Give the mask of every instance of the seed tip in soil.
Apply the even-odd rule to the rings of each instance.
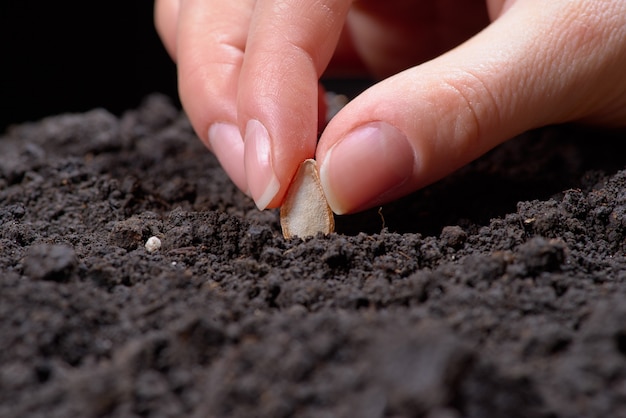
[[[328,204],[322,188],[315,160],[307,159],[300,166],[292,182],[280,211],[280,219],[283,235],[287,239],[294,237],[304,238],[317,235],[317,233],[329,234],[334,231],[334,216]]]

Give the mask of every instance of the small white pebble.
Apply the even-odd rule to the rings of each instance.
[[[152,253],[160,249],[161,245],[161,241],[158,237],[154,236],[152,236],[146,241],[145,246],[146,250],[150,253]]]

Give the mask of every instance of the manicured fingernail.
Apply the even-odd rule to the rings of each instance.
[[[320,167],[320,179],[330,207],[337,215],[368,208],[386,201],[385,197],[389,195],[398,187],[411,178],[415,163],[414,152],[405,134],[396,128],[385,122],[372,122],[354,130],[332,147],[327,153]]]
[[[249,194],[244,164],[244,143],[238,127],[233,124],[220,122],[212,124],[208,131],[208,137],[209,145],[223,168],[237,187],[245,193]]]
[[[263,210],[270,204],[280,189],[280,184],[273,170],[271,142],[267,129],[257,120],[251,120],[247,123],[245,135],[245,146],[244,157],[247,182],[251,195],[259,209]]]

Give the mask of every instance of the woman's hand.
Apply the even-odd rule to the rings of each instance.
[[[542,125],[574,121],[612,126],[626,126],[626,2],[593,0],[516,0],[466,1],[388,0],[156,0],[156,25],[165,45],[178,65],[180,99],[197,133],[217,157],[237,186],[251,195],[260,209],[279,206],[300,162],[316,154],[324,189],[333,210],[338,214],[358,211],[399,198],[444,176],[519,133]],[[317,144],[319,79],[324,73],[373,75],[384,79],[350,102],[328,125]]]

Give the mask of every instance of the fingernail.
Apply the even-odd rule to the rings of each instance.
[[[280,184],[273,170],[271,142],[267,129],[257,120],[251,120],[247,123],[245,135],[245,149],[244,154],[245,168],[247,179],[247,184],[251,195],[259,209],[262,210],[266,208],[274,198],[280,189]]]
[[[385,122],[372,122],[355,129],[331,148],[320,165],[320,179],[330,207],[337,215],[368,208],[386,201],[385,197],[390,195],[393,191],[411,178],[414,169],[415,159],[413,150],[405,134],[396,128]]]
[[[208,140],[210,148],[216,156],[222,167],[237,187],[245,193],[249,194],[244,165],[244,144],[243,139],[237,126],[233,124],[229,123],[218,122],[211,125],[208,131]]]

